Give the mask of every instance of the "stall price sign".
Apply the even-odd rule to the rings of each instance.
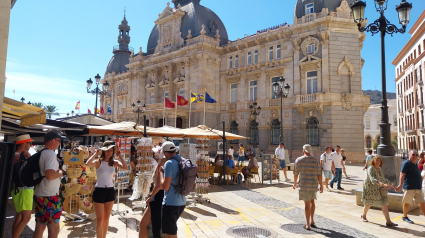
[[[262,173],[262,183],[264,183],[264,181],[270,180],[270,183],[272,183],[272,155],[266,154],[262,156],[262,165],[261,169]]]

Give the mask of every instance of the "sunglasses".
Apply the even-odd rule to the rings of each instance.
[[[412,156],[418,156],[418,154],[412,154]]]

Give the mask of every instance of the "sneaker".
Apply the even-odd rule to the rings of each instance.
[[[336,188],[339,190],[345,190],[341,187]]]
[[[292,179],[286,178],[285,179],[286,183],[287,182],[291,180]]]
[[[402,220],[405,222],[412,224],[414,224],[414,222],[407,217],[402,217]]]
[[[329,185],[333,190],[333,183],[330,183]]]
[[[328,188],[324,189],[329,192],[330,192],[330,189]]]

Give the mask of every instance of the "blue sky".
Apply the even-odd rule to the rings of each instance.
[[[74,108],[77,101],[81,100],[81,113],[86,113],[88,107],[94,108],[95,97],[86,93],[86,79],[93,78],[98,72],[102,78],[112,54],[112,47],[117,44],[118,26],[123,18],[124,7],[130,27],[131,45],[136,49],[142,47],[145,52],[148,39],[155,20],[166,6],[167,0],[110,0],[38,1],[18,0],[11,12],[11,16],[6,74],[7,78],[5,96],[17,99],[23,98],[32,102],[41,102],[45,105],[56,105],[64,116]],[[202,0],[201,4],[213,10],[225,24],[230,40],[241,38],[246,34],[254,34],[258,30],[283,23],[292,24],[295,0]],[[380,58],[380,35],[371,36],[368,32],[361,55],[366,60],[363,70],[363,89],[381,89]],[[395,92],[394,69],[391,62],[411,36],[407,33],[386,37],[387,92]],[[409,0],[413,5],[409,30],[425,8],[425,0]],[[390,0],[386,15],[390,22],[399,26],[395,7],[400,1]],[[374,8],[373,1],[367,0],[366,15],[370,23],[379,17]]]

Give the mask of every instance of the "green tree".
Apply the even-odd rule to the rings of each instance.
[[[373,145],[373,149],[376,150],[378,146],[378,142],[375,142]]]
[[[397,149],[397,145],[398,147],[397,142],[396,140],[395,140],[391,140],[391,143],[394,148]]]
[[[40,108],[43,108],[43,103],[39,102],[34,102],[36,103],[32,103],[32,105]]]
[[[57,113],[58,109],[57,110],[56,106],[52,105],[48,105],[43,108],[46,110],[46,111],[48,119],[51,119],[52,115],[59,115],[61,114]]]

